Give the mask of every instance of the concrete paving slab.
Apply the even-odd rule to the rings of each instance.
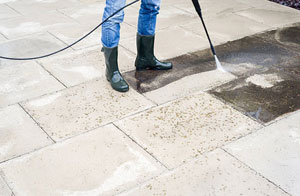
[[[196,19],[195,15],[185,11],[181,9],[179,9],[171,5],[161,6],[160,14],[158,16],[157,21],[157,25],[156,29],[159,30],[174,26],[176,26],[184,24],[192,20]],[[138,12],[139,8],[130,8],[132,9],[128,9],[125,13],[125,22],[135,27],[137,27],[138,21]],[[128,17],[127,15],[128,12]]]
[[[56,10],[56,9],[60,9],[72,6],[72,7],[76,5],[80,5],[80,2],[77,0],[53,0],[49,1],[31,0],[20,0],[16,1],[14,0],[12,1],[8,1],[7,4],[14,9],[23,15],[37,15],[35,14],[40,13],[44,14],[48,12],[52,12]]]
[[[4,36],[0,34],[0,43],[2,43],[8,40],[4,37]]]
[[[281,28],[271,31],[255,35],[255,37],[257,37],[269,42],[280,45],[300,54],[300,23],[289,27]]]
[[[261,73],[273,67],[278,67],[284,65],[286,62],[299,55],[298,53],[292,51],[278,45],[263,41],[254,37],[245,37],[245,38],[238,40],[226,43],[215,47],[220,61],[225,70],[239,76],[246,75],[250,75],[254,73]],[[194,52],[193,54],[198,56],[198,58],[207,59],[205,60],[213,62],[215,61],[211,56],[210,49]]]
[[[244,17],[234,14],[222,14],[209,19],[205,21],[210,34],[211,39],[212,39],[214,44],[218,44],[239,39],[256,33],[264,31],[270,28],[270,27]],[[199,18],[198,20],[182,26],[184,28],[200,35],[205,38],[205,31]]]
[[[97,2],[84,2],[81,4],[76,4],[75,6],[67,7],[63,9],[58,9],[58,11],[72,18],[82,24],[87,25],[96,26],[96,24],[98,24],[102,21],[102,17],[105,5],[105,1],[99,1]]]
[[[230,81],[236,78],[235,77],[235,76],[229,73],[225,73],[217,70],[213,70],[215,71],[204,72],[185,77],[167,85],[156,90],[144,93],[145,96],[151,100],[158,104],[162,104],[167,102],[173,100],[201,91],[210,89],[211,88]]]
[[[62,48],[66,46],[60,41],[51,35],[47,33],[40,33],[42,34],[38,34],[30,35],[30,36],[18,39],[9,41],[6,41],[0,44],[0,53],[2,56],[15,57],[19,58],[20,57],[30,57],[42,55],[53,52]],[[5,66],[11,65],[12,66],[24,63],[24,61],[12,61],[4,60],[0,59],[0,65]]]
[[[10,105],[23,101],[37,97],[42,95],[60,90],[65,87],[56,80],[48,73],[44,69],[34,62],[30,62],[30,63],[14,65],[15,66],[0,66],[0,107],[4,107]]]
[[[265,128],[255,133],[232,143],[224,148],[240,160],[251,167],[271,181],[278,185],[290,194],[293,195],[300,195],[300,171],[299,167],[300,161],[299,151],[300,147],[300,113],[298,112]]]
[[[159,59],[166,59],[171,58],[185,54],[188,52],[192,52],[201,49],[207,48],[208,46],[207,40],[205,38],[191,32],[183,29],[179,27],[172,27],[157,32],[155,37],[156,41],[155,48],[156,57]],[[136,54],[136,38],[131,38],[129,39],[121,40],[120,43],[123,46]]]
[[[252,6],[233,0],[225,0],[221,1],[215,0],[201,0],[200,5],[202,10],[203,16],[205,20],[211,18],[213,18],[220,15],[233,13],[239,11],[251,8]],[[175,7],[182,9],[193,14],[198,17],[198,16],[193,5],[191,1],[187,3],[186,0],[185,2],[174,4]]]
[[[248,196],[265,196],[269,195],[276,196],[288,196],[288,195],[268,181],[229,155],[220,150],[215,150],[215,151],[204,156],[195,161],[190,162],[171,172],[164,174],[129,192],[122,194],[122,196],[137,195],[164,195],[181,196],[185,195],[194,196],[202,196],[207,195],[222,196],[226,195],[235,196],[241,195]]]
[[[21,16],[3,20],[0,21],[0,32],[8,38],[10,39],[14,39],[26,36],[32,34],[34,34],[46,31],[52,28],[64,28],[66,24],[75,23],[75,21],[64,15],[58,12],[51,12],[47,13],[38,13],[34,15],[26,16]]]
[[[300,109],[300,104],[299,100],[300,96],[300,82],[298,78],[294,78],[288,75],[282,73],[278,73],[277,71],[270,70],[266,72],[245,77],[232,81],[226,84],[219,86],[209,92],[229,103],[233,104],[237,108],[248,115],[261,121],[266,123],[271,121],[283,115]]]
[[[205,93],[201,93],[195,95],[186,97],[164,105],[154,108],[142,113],[116,122],[115,124],[144,148],[170,169],[178,166],[188,160],[205,152],[214,150],[228,142],[236,139],[261,127],[261,125],[253,121],[247,117],[227,106]]]
[[[9,188],[6,183],[2,178],[1,176],[0,178],[0,195],[3,196],[13,196],[13,194],[11,190]]]
[[[39,61],[46,69],[63,83],[67,86],[72,86],[97,78],[101,77],[105,75],[105,62],[103,54],[100,47],[94,47],[92,48],[74,52],[70,52],[69,54],[59,56]],[[121,72],[130,70],[135,69],[134,65],[135,57],[131,52],[126,49],[119,47],[119,68]]]
[[[293,10],[292,9],[286,10],[281,10],[283,9],[277,10],[262,7],[258,8],[252,8],[245,10],[237,12],[235,13],[237,14],[248,18],[262,23],[269,26],[274,27],[282,27],[283,25],[287,25],[292,24],[298,22],[300,22],[300,12],[296,14],[295,14],[289,10]]]
[[[66,90],[39,98],[22,104],[29,113],[54,140],[58,141],[96,128],[116,120],[136,113],[144,110],[154,105],[141,95],[132,90],[126,93],[121,93],[114,91],[104,77],[102,78],[73,87]]]
[[[25,112],[19,105],[14,105],[4,108],[0,109],[0,120],[1,118],[0,126],[1,130],[0,147],[0,162],[16,157],[35,150],[48,145],[53,142],[47,136],[29,116]]]
[[[9,185],[13,190],[16,195],[47,196],[58,195],[114,195],[129,188],[131,188],[162,172],[163,168],[139,147],[116,128],[112,124],[88,133],[61,143],[59,143],[31,154],[6,163],[0,166]]]
[[[71,44],[73,43],[85,35],[95,27],[98,23],[93,26],[90,25],[95,23],[93,22],[88,25],[84,25],[76,24],[66,25],[65,28],[58,28],[50,30],[48,31],[53,35],[64,42],[64,43]],[[89,36],[88,37],[72,47],[73,48],[77,50],[86,48],[98,45],[102,45],[101,38],[101,28],[100,28],[94,32]],[[136,36],[136,29],[125,23],[123,23],[121,29],[121,38],[124,39],[134,37]],[[100,19],[99,22],[100,24]]]
[[[0,4],[0,20],[4,19],[11,18],[18,16],[19,16],[21,15],[6,5],[4,4]]]

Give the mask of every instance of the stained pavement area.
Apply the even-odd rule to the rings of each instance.
[[[130,85],[129,93],[114,92],[104,77],[105,66],[100,44],[100,30],[86,40],[59,55],[38,61],[18,62],[0,60],[0,196],[63,196],[130,195],[136,196],[173,195],[264,196],[300,196],[300,112],[300,11],[262,0],[200,0],[208,28],[215,45],[218,56],[227,73],[216,70],[203,29],[191,3],[184,0],[162,0],[161,12],[159,16],[155,50],[159,58],[173,61],[174,69],[166,71],[134,71],[135,43],[138,5],[131,7],[126,11],[119,51],[120,70]],[[104,1],[90,0],[39,1],[35,0],[0,0],[0,55],[27,56],[43,54],[66,45],[87,32],[101,17]]]

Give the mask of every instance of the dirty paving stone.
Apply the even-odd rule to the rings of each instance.
[[[257,74],[247,77],[243,77],[220,86],[208,92],[226,101],[225,102],[230,102],[233,106],[242,111],[247,115],[266,123],[271,121],[284,114],[292,112],[300,109],[300,80],[296,80],[294,77],[273,71],[268,71],[261,74]]]

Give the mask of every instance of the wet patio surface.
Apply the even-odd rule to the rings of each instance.
[[[220,45],[216,47],[217,54],[225,70],[237,77],[236,79],[210,90],[209,93],[233,105],[236,109],[265,123],[271,121],[284,114],[298,110],[300,107],[300,44],[300,23],[293,26],[279,29],[247,37]],[[209,49],[206,49],[167,60],[173,62],[174,66],[173,70],[163,71],[131,71],[123,74],[132,87],[141,93],[148,93],[166,86],[185,77],[204,72],[215,70],[215,62]]]

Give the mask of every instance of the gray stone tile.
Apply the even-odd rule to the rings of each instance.
[[[6,5],[4,4],[0,4],[0,20],[4,19],[11,18],[18,16],[20,15],[15,11]]]
[[[175,26],[175,27],[168,28],[157,32],[155,37],[156,41],[155,46],[155,53],[158,59],[166,59],[175,57],[190,52],[209,47],[208,43],[205,37],[200,36],[191,32]],[[120,43],[123,46],[136,54],[136,38],[131,38],[129,39],[121,40]]]
[[[68,7],[72,7],[76,5],[80,5],[80,3],[76,0],[53,0],[49,1],[29,0],[21,0],[15,1],[8,1],[7,4],[11,7],[19,12],[23,15],[34,15],[39,13],[43,13],[44,14],[48,12],[52,12],[56,10],[56,9],[60,9]]]
[[[263,7],[258,7],[260,8],[252,8],[245,10],[237,12],[236,14],[240,15],[259,22],[272,27],[280,27],[298,22],[300,22],[300,13],[294,14],[296,13],[289,11],[293,9],[286,10],[280,9],[271,9]]]
[[[253,34],[267,30],[270,27],[244,17],[234,14],[222,14],[206,20],[205,22],[211,38],[214,44],[224,43],[228,41],[236,40]],[[206,36],[200,19],[196,20],[190,23],[182,26],[184,28],[200,35],[204,38]]]
[[[2,107],[16,103],[22,101],[34,98],[40,96],[44,94],[50,93],[64,88],[65,87],[56,80],[37,64],[34,62],[30,62],[30,63],[14,65],[0,66],[0,107]]]
[[[299,100],[300,96],[299,92],[300,90],[300,83],[299,79],[290,76],[274,70],[270,70],[259,74],[255,74],[237,79],[211,90],[210,93],[233,105],[237,109],[248,115],[265,123],[267,123],[283,115],[300,109],[300,104]]]
[[[0,53],[2,56],[15,57],[32,57],[42,55],[53,52],[62,48],[66,46],[60,41],[54,37],[47,33],[43,33],[41,34],[37,34],[22,38],[14,40],[7,41],[0,44]],[[1,66],[8,65],[14,65],[22,63],[24,63],[24,61],[16,61],[0,60],[0,64]]]
[[[1,109],[0,110],[0,120],[1,118],[0,126],[1,130],[0,145],[0,162],[16,157],[43,147],[52,143],[45,133],[34,122],[25,112],[19,105],[14,105]]]
[[[14,39],[26,36],[32,34],[43,32],[48,30],[52,28],[57,28],[59,27],[64,28],[65,24],[75,23],[75,21],[64,15],[58,12],[50,12],[46,13],[36,13],[35,15],[25,16],[20,16],[9,19],[3,20],[1,20],[0,27],[0,32],[8,38],[10,39]]]
[[[50,33],[56,37],[64,42],[64,43],[71,44],[78,40],[78,39],[82,37],[92,30],[96,26],[96,22],[94,26],[90,25],[92,24],[87,25],[75,24],[69,24],[65,26],[62,28],[56,28],[49,30]],[[100,28],[94,32],[86,38],[72,47],[73,48],[77,50],[87,48],[93,46],[98,46],[102,45],[101,38],[101,28]],[[123,23],[121,27],[121,38],[124,39],[134,37],[136,36],[136,29],[125,23]]]
[[[241,195],[248,196],[266,196],[270,195],[275,196],[288,196],[288,195],[268,181],[232,157],[220,150],[216,150],[216,151],[209,153],[195,161],[190,162],[170,172],[164,174],[127,193],[121,194],[122,196],[129,195],[135,196],[136,195],[157,195],[161,196],[163,195],[182,196],[186,195],[193,196],[206,196],[210,195],[219,196],[237,196]]]
[[[99,1],[101,2],[96,2],[88,3],[84,2],[82,5],[80,4],[76,6],[68,7],[67,7],[63,9],[58,9],[59,11],[60,12],[68,16],[81,23],[82,24],[86,25],[90,24],[92,26],[98,24],[102,21],[102,17],[105,5],[105,1]]]
[[[73,86],[84,82],[90,80],[101,77],[105,75],[105,62],[103,54],[100,47],[94,47],[92,48],[83,50],[69,53],[68,54],[46,59],[40,61],[41,64],[57,78],[67,86]],[[131,52],[119,46],[119,68],[121,72],[130,70],[135,69],[134,65],[135,57]]]
[[[31,154],[6,163],[0,166],[9,185],[16,195],[45,196],[55,195],[59,196],[68,195],[112,195],[133,187],[162,172],[163,168],[152,158],[142,150],[138,146],[112,125],[109,125],[104,127],[60,143],[51,146]]]
[[[213,150],[225,144],[261,127],[260,125],[205,93],[195,94],[149,110],[140,114],[116,122],[116,125],[146,149],[170,169],[178,166],[189,159],[197,156],[205,152]]]
[[[300,195],[300,171],[299,167],[300,163],[300,122],[300,113],[298,112],[286,118],[268,126],[257,132],[232,143],[226,146],[225,149],[249,166],[279,186],[292,195]]]
[[[222,15],[227,14],[233,13],[238,11],[247,9],[251,7],[253,7],[246,4],[237,2],[238,1],[232,0],[225,0],[221,1],[217,0],[201,0],[200,4],[202,11],[203,16],[205,20],[211,18]],[[188,12],[192,13],[196,16],[198,16],[193,5],[191,1],[187,2],[183,2],[175,4],[173,5],[176,7],[184,10]]]
[[[39,98],[22,104],[33,117],[54,140],[60,140],[88,131],[116,120],[144,110],[154,105],[141,95],[132,90],[126,93],[121,93],[114,91],[104,77],[102,78],[73,87],[66,90]]]
[[[0,195],[3,196],[13,196],[11,191],[4,180],[3,180],[1,176],[0,177]]]
[[[158,104],[160,104],[192,94],[196,92],[203,91],[227,82],[232,80],[235,79],[235,76],[227,72],[222,72],[217,70],[213,70],[215,71],[204,72],[185,77],[160,88],[149,92],[144,93],[145,96],[151,100]]]

